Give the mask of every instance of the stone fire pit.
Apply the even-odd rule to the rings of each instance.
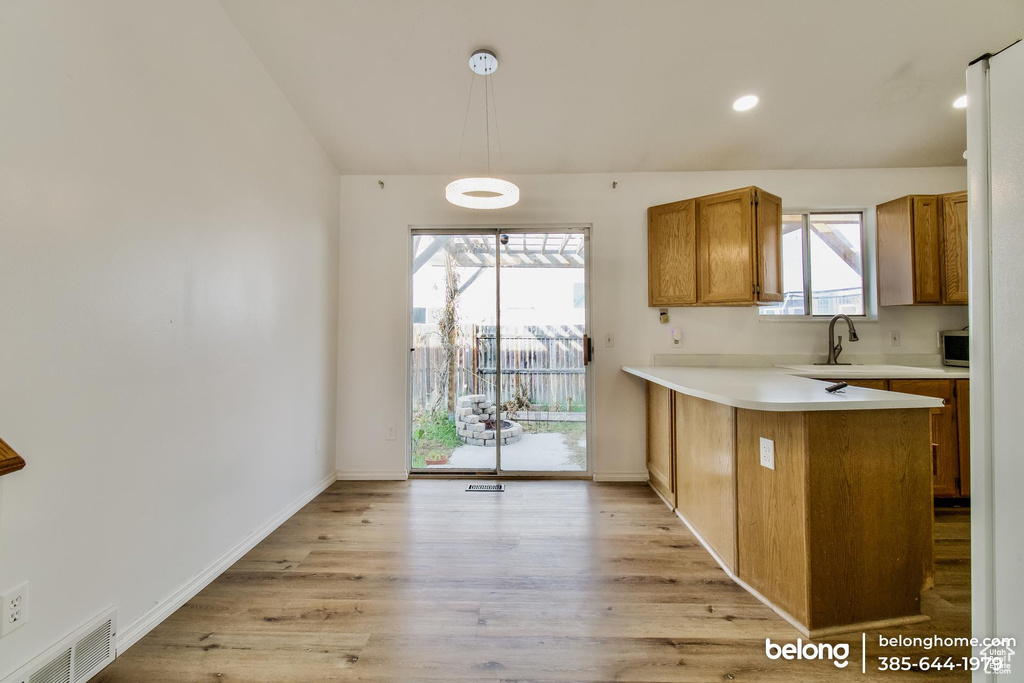
[[[456,407],[456,423],[458,436],[466,445],[481,446],[496,446],[498,412],[496,407],[485,395],[475,394],[457,398]],[[518,442],[522,438],[523,429],[520,424],[509,419],[505,412],[500,415],[501,421],[501,444],[506,445]]]

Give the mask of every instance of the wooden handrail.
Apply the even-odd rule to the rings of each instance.
[[[7,443],[0,439],[0,476],[22,469],[26,464],[23,458],[16,453]]]

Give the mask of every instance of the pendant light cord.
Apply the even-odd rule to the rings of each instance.
[[[490,75],[485,75],[484,89],[485,105],[485,123],[487,175],[491,176],[490,135],[490,112],[493,104],[496,138],[499,160],[503,157],[501,144],[493,82]],[[469,115],[471,108],[476,74],[471,72],[469,95],[465,112],[463,130],[461,136],[458,163],[461,167],[464,150]]]
[[[490,86],[490,93],[493,111],[495,112],[494,116],[495,120],[496,140],[498,149],[499,161],[503,160],[502,147],[500,137],[500,131],[497,114],[496,98],[495,98],[493,82],[489,77],[487,82]]]
[[[461,138],[459,155],[458,160],[458,165],[461,165],[469,114],[472,100],[472,96],[475,79],[475,75],[471,71],[469,96],[464,118],[464,125]]]
[[[487,161],[487,175],[491,176],[490,147],[489,124],[489,111],[488,84],[490,77],[489,75],[485,77],[485,123],[486,139]]]

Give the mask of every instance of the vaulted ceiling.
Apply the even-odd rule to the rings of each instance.
[[[1024,36],[1024,0],[523,0],[221,0],[229,16],[344,174],[474,173],[486,169],[482,80],[476,80],[461,159],[460,154],[472,76],[466,63],[473,48],[492,47],[500,59],[493,81],[501,152],[491,122],[492,163],[496,173],[538,173],[940,166],[961,164],[966,143],[965,112],[950,105],[963,92],[967,62]],[[748,92],[760,95],[760,105],[748,112],[734,112],[731,102]]]

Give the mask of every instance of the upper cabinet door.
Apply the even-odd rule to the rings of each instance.
[[[698,288],[701,304],[754,304],[754,255],[753,187],[740,190],[697,198],[698,234]]]
[[[695,200],[688,200],[648,208],[649,306],[674,306],[693,305],[697,303]]]
[[[884,306],[914,304],[913,259],[912,226],[912,212],[911,197],[907,196],[877,205],[876,216],[878,291],[879,305]]]
[[[758,189],[756,195],[757,220],[756,224],[758,275],[756,298],[759,303],[782,302],[783,298],[781,237],[782,221],[782,201],[779,197]]]
[[[941,269],[938,200],[937,196],[913,196],[913,226],[915,303],[941,303]]]
[[[944,256],[944,302],[952,304],[968,304],[968,294],[967,209],[968,205],[967,192],[959,192],[940,196],[942,237]]]

